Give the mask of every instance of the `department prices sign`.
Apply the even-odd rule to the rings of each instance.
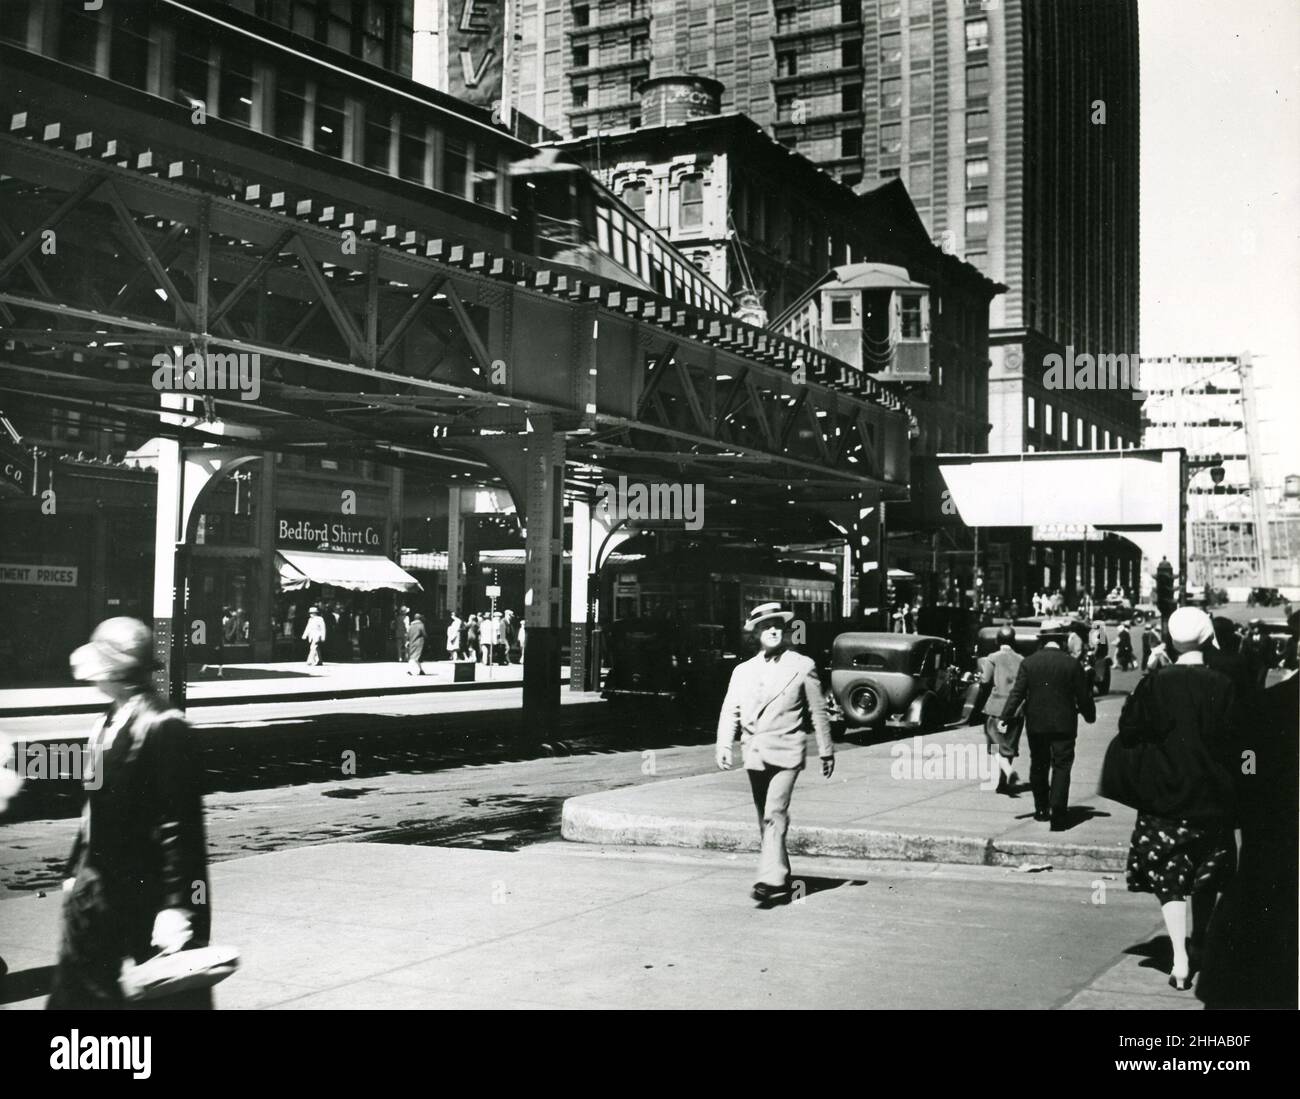
[[[383,521],[357,516],[341,516],[310,512],[278,511],[276,525],[276,547],[313,551],[382,554]]]
[[[74,566],[62,566],[0,563],[0,584],[75,588],[77,584],[78,568]]]
[[[445,38],[447,45],[447,90],[454,97],[490,109],[501,99],[504,48],[505,0],[449,0],[444,6],[447,23]]]

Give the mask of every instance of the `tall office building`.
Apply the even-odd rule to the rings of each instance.
[[[520,108],[567,136],[595,136],[641,126],[639,83],[646,78],[686,74],[711,77],[722,84],[721,111],[744,113],[843,182],[870,188],[883,178],[901,177],[934,239],[1010,289],[992,303],[989,450],[1008,452],[1136,445],[1141,431],[1139,401],[1110,389],[1052,392],[1041,383],[1044,358],[1051,353],[1130,354],[1138,353],[1138,275],[1139,96],[1137,0],[517,0],[519,16],[512,75]]]

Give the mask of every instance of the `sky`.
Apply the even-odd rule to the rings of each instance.
[[[1300,2],[1296,0],[1139,0],[1141,66],[1141,353],[1147,356],[1252,352],[1259,392],[1266,481],[1278,484],[1286,473],[1300,473]]]

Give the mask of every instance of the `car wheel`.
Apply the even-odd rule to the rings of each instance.
[[[842,693],[842,707],[847,722],[861,726],[872,725],[882,721],[887,715],[888,697],[885,691],[876,681],[869,679],[861,679],[853,682]]]

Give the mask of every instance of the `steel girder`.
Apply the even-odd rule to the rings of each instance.
[[[0,315],[7,343],[0,383],[5,389],[157,415],[157,393],[149,383],[153,355],[172,346],[258,354],[268,366],[257,402],[214,392],[210,410],[257,433],[260,446],[349,443],[383,449],[455,446],[455,437],[521,431],[528,414],[553,414],[574,462],[632,474],[694,476],[718,492],[742,491],[782,503],[797,481],[800,503],[829,503],[864,491],[877,498],[901,498],[907,489],[906,415],[890,402],[848,391],[846,366],[776,335],[599,279],[381,228],[357,235],[349,251],[339,230],[180,180],[202,178],[201,164],[172,168],[151,157],[157,174],[12,134],[0,138],[5,224],[0,225]],[[57,234],[60,262],[39,251],[47,228]]]

